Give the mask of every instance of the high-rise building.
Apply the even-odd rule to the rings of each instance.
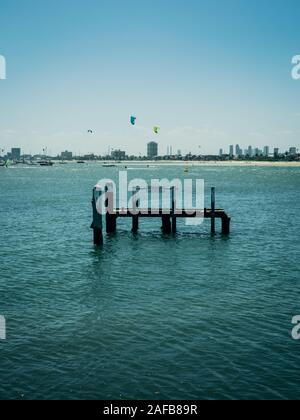
[[[229,152],[230,157],[233,157],[234,155],[234,146],[232,145],[230,145]]]
[[[277,158],[279,157],[279,148],[274,148],[274,157]]]
[[[289,155],[292,156],[296,156],[297,155],[297,151],[296,147],[291,147],[289,150]]]
[[[239,145],[236,145],[236,156],[241,157],[243,154],[243,152]]]
[[[263,151],[261,149],[257,148],[255,148],[254,151],[254,156],[257,157],[261,157],[263,155]]]
[[[158,155],[158,143],[154,142],[149,142],[147,146],[147,153],[148,159],[152,159],[157,157]]]
[[[269,146],[265,146],[264,149],[263,153],[264,157],[269,157],[269,155],[270,151]]]
[[[219,152],[219,157],[222,157],[223,155],[223,149],[220,149]]]
[[[247,156],[252,157],[253,155],[253,150],[252,146],[250,146],[248,147]]]
[[[19,160],[21,156],[21,149],[19,148],[12,148],[11,151],[11,159],[15,161],[15,160]]]

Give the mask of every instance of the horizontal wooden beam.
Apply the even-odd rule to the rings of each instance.
[[[201,214],[200,210],[197,211],[193,210],[184,210],[179,214],[174,213],[174,215],[170,209],[170,212],[166,214],[166,210],[160,209],[154,209],[148,208],[150,209],[139,209],[137,214],[137,209],[133,210],[116,209],[111,215],[120,218],[131,218],[134,216],[144,218],[156,218],[154,217],[160,218],[164,215],[177,218],[194,218]],[[202,213],[204,218],[209,218],[209,219],[213,217],[221,219],[229,217],[223,209],[217,209],[213,212],[209,209],[205,209]]]

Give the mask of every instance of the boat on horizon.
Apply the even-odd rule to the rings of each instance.
[[[39,162],[39,165],[43,167],[51,167],[55,164],[49,160],[43,160]]]

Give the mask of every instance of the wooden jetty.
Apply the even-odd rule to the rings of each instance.
[[[117,229],[117,218],[132,218],[132,232],[136,234],[139,229],[139,224],[140,218],[160,218],[162,221],[162,232],[165,234],[177,233],[177,218],[194,218],[199,217],[199,212],[204,219],[211,219],[211,234],[215,236],[216,230],[216,219],[221,219],[222,231],[222,235],[229,235],[231,219],[229,215],[222,209],[216,208],[216,201],[215,188],[211,188],[211,209],[204,208],[204,211],[190,210],[183,209],[179,214],[175,210],[176,205],[175,198],[175,188],[171,188],[171,208],[166,213],[166,209],[161,208],[155,209],[150,208],[146,209],[140,208],[140,202],[136,201],[133,209],[108,208],[109,203],[113,203],[113,192],[109,192],[107,187],[105,191],[107,198],[105,204],[107,211],[105,216],[106,222],[106,233],[111,234],[116,233]],[[94,232],[94,245],[103,245],[103,216],[97,212],[97,192],[99,196],[104,193],[94,188],[92,201],[93,211],[93,222],[91,226]],[[132,192],[135,194],[139,190]]]

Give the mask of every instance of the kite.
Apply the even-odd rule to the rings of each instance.
[[[89,135],[90,134],[93,134],[93,131],[92,130],[88,130]]]
[[[153,128],[154,133],[157,134],[159,133],[160,127],[157,127],[157,126]]]
[[[130,119],[131,125],[135,126],[134,125],[136,124],[136,120],[137,118],[133,116],[131,116]]]

